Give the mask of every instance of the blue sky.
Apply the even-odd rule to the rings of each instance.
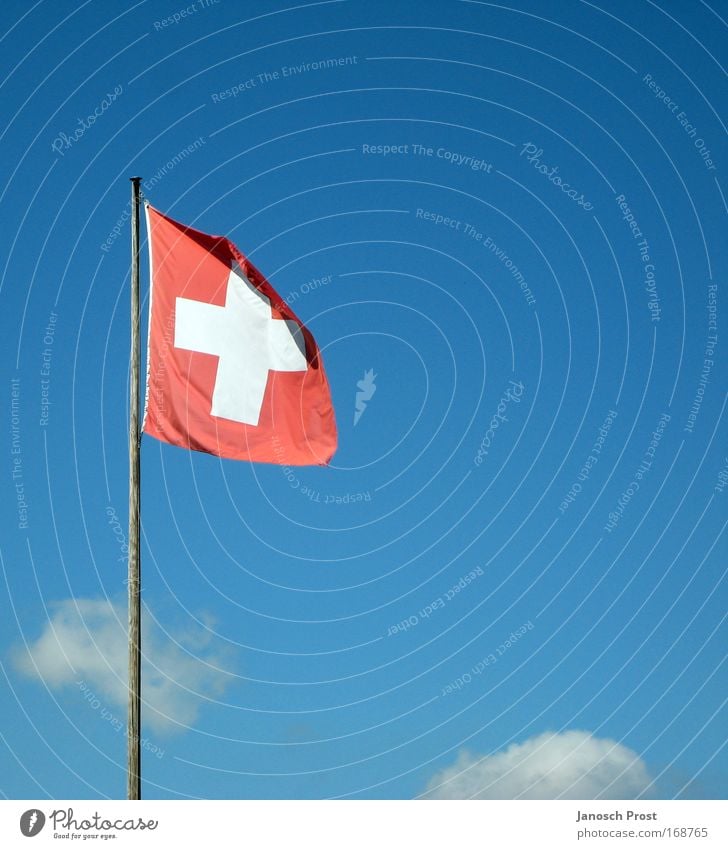
[[[724,798],[728,789],[725,743],[726,388],[723,284],[728,266],[725,237],[725,4],[547,2],[317,3],[149,2],[8,2],[1,27],[4,124],[0,137],[6,461],[2,554],[0,793],[9,799],[123,797],[129,296],[129,175],[140,174],[149,202],[175,219],[236,241],[313,332],[323,353],[337,416],[340,447],[330,467],[293,469],[222,461],[143,439],[142,484],[145,679],[143,795],[158,798],[662,797]],[[372,369],[375,389],[355,425],[357,385]]]

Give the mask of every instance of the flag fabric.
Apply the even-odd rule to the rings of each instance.
[[[145,203],[150,254],[151,292],[150,296],[147,381],[143,432],[169,444],[226,458],[284,465],[327,465],[336,450],[337,432],[331,394],[318,347],[313,337],[262,274],[227,238],[206,234],[174,221]]]

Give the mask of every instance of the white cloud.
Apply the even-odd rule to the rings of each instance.
[[[428,782],[425,798],[442,799],[613,799],[629,799],[651,797],[651,779],[645,764],[635,752],[613,740],[595,737],[586,732],[573,730],[560,733],[547,732],[518,744],[511,745],[504,751],[480,757],[466,751],[461,752],[455,764],[440,771]]]
[[[17,668],[29,677],[38,677],[54,690],[71,684],[78,687],[80,695],[93,705],[96,698],[110,710],[116,708],[120,718],[125,721],[127,701],[127,606],[100,599],[68,599],[50,604],[51,615],[38,639],[15,651],[14,658]],[[205,698],[220,695],[232,677],[222,670],[230,668],[230,651],[213,648],[213,636],[197,623],[185,627],[184,637],[165,633],[146,612],[142,619],[142,720],[158,730],[168,730],[193,723]]]

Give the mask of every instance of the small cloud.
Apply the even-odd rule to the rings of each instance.
[[[584,799],[624,799],[647,798],[651,796],[652,781],[645,764],[635,752],[613,740],[595,737],[587,732],[574,730],[560,733],[546,732],[495,754],[480,756],[463,750],[454,765],[435,774],[428,784],[424,797],[434,799]]]
[[[125,716],[127,703],[127,672],[128,654],[126,605],[100,599],[68,599],[50,604],[51,615],[38,639],[14,651],[14,664],[27,677],[40,679],[53,690],[74,684],[117,708],[120,716]],[[231,679],[224,669],[230,667],[229,651],[215,649],[211,632],[196,623],[187,626],[179,637],[166,633],[150,615],[144,612],[142,619],[142,716],[157,730],[169,730],[194,723],[204,698],[221,694]]]

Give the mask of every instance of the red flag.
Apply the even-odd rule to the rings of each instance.
[[[227,238],[205,234],[170,219],[146,204],[150,252],[151,285],[146,402],[143,431],[164,442],[226,458],[286,465],[326,465],[337,447],[337,432],[329,387],[316,341],[256,267]]]

